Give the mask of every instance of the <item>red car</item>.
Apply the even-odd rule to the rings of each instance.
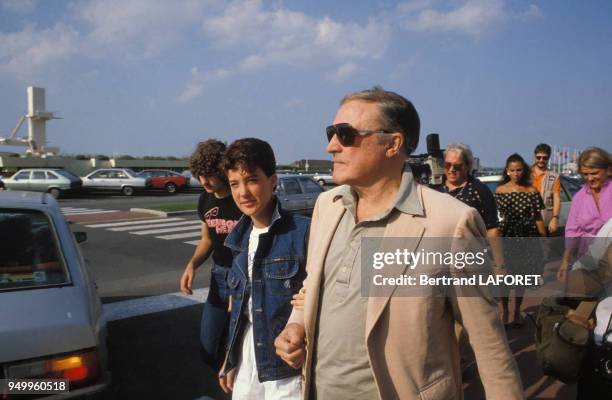
[[[144,170],[139,173],[143,177],[151,179],[152,189],[163,189],[170,193],[175,193],[179,190],[181,190],[187,186],[190,179],[176,172],[168,170]]]

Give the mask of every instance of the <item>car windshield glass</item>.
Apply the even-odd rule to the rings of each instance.
[[[567,177],[564,176],[560,179],[562,179],[564,188],[569,191],[573,197],[580,189],[585,182],[583,178],[575,178]]]
[[[69,279],[50,220],[43,212],[32,210],[26,210],[4,209],[0,208],[0,291],[40,287],[67,283]]]
[[[80,178],[74,174],[68,171],[64,170],[56,170],[52,171],[67,178],[71,180],[81,181],[80,180]]]

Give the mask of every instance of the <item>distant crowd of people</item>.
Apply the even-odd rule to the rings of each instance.
[[[208,295],[201,320],[202,358],[219,373],[219,386],[234,399],[462,399],[462,347],[472,347],[487,399],[523,399],[523,385],[504,331],[524,324],[521,309],[524,287],[513,287],[515,302],[510,313],[509,291],[500,296],[501,314],[496,300],[485,289],[475,296],[460,296],[451,291],[445,296],[416,297],[392,295],[365,298],[362,294],[362,239],[370,237],[438,238],[442,237],[487,238],[492,251],[491,267],[494,274],[517,273],[542,274],[544,254],[536,241],[526,239],[558,234],[561,209],[561,177],[547,167],[552,148],[544,143],[536,146],[531,167],[518,153],[509,156],[495,194],[473,175],[474,156],[466,144],[449,145],[444,155],[445,181],[441,191],[417,183],[406,160],[419,144],[420,118],[412,103],[402,96],[379,87],[345,95],[331,125],[326,128],[327,150],[333,157],[333,177],[338,186],[319,195],[311,219],[284,211],[275,195],[277,180],[275,156],[270,145],[261,139],[244,138],[227,145],[213,139],[200,143],[191,158],[190,169],[206,190],[199,198],[198,213],[202,222],[202,237],[180,280],[180,291],[191,294],[197,270],[210,256],[213,262]],[[609,151],[590,147],[580,155],[579,170],[587,182],[574,196],[565,227],[565,237],[595,237],[612,218],[612,164]],[[568,241],[558,273],[559,282],[566,280],[575,260],[580,259],[589,243]],[[517,246],[504,246],[500,238],[512,238]]]

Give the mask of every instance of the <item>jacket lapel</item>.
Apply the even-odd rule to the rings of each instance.
[[[307,294],[304,301],[309,304],[304,306],[304,316],[306,336],[312,342],[316,324],[316,315],[318,312],[318,304],[320,295],[321,281],[325,259],[332,240],[338,225],[345,211],[341,201],[339,200],[321,209],[319,214],[312,224],[316,226],[316,234],[320,235],[314,243],[315,247],[308,253],[308,281]]]

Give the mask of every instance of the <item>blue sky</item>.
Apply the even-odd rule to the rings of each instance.
[[[485,165],[500,165],[509,154],[516,151],[530,158],[533,147],[541,141],[579,149],[592,145],[612,149],[612,2],[470,0],[358,1],[311,1],[123,0],[56,1],[0,0],[0,135],[7,136],[26,109],[26,86],[33,85],[46,87],[48,109],[65,118],[48,123],[48,140],[64,153],[155,155],[189,155],[197,142],[212,137],[229,141],[249,135],[270,141],[281,163],[303,158],[330,158],[325,151],[324,127],[332,121],[342,95],[379,84],[412,100],[422,119],[420,153],[425,151],[425,134],[439,132],[442,145],[460,141],[469,144]],[[20,148],[0,146],[0,150],[24,151]]]

